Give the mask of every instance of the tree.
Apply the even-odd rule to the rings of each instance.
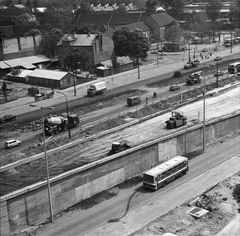
[[[115,31],[112,38],[114,43],[114,50],[116,54],[116,56],[128,56],[132,58],[136,59],[137,65],[138,63],[140,58],[143,59],[147,57],[147,53],[149,49],[149,42],[147,38],[142,32],[142,31],[137,30],[131,31],[127,28],[123,28]]]
[[[85,2],[81,2],[80,5],[80,14],[89,14],[93,12],[93,10],[90,4],[91,3]]]
[[[71,48],[69,52],[66,55],[63,60],[64,66],[68,68],[68,69],[72,71],[76,71],[76,69],[92,70],[91,69],[92,62],[91,60],[91,56],[90,52],[83,48],[84,49],[79,49]]]
[[[43,37],[41,42],[40,49],[41,53],[49,57],[55,57],[56,51],[56,46],[58,42],[61,38],[63,35],[63,34],[61,30],[56,28],[53,28],[49,33],[45,33],[41,36]]]
[[[160,0],[160,4],[161,4],[168,14],[175,18],[179,20],[181,20],[181,18],[183,11],[183,7],[186,1],[187,0]]]
[[[220,11],[222,7],[222,3],[221,0],[209,0],[209,2],[206,6],[206,13],[209,19],[213,21],[216,21],[218,18],[220,14]]]
[[[230,22],[238,22],[238,25],[240,25],[240,0],[235,0],[235,1],[231,3],[230,8],[230,13],[229,18]]]
[[[2,90],[4,95],[5,101],[7,101],[7,85],[5,80],[4,79],[2,86]]]
[[[152,13],[156,12],[156,6],[158,1],[156,0],[147,0],[145,4],[146,6],[146,12],[151,14]]]
[[[126,13],[127,11],[127,7],[125,6],[126,5],[121,3],[117,9],[117,12],[120,13]]]
[[[183,36],[183,33],[180,27],[176,25],[172,25],[174,26],[167,27],[164,34],[164,39],[169,43],[174,44],[181,41]]]
[[[233,196],[239,205],[240,203],[240,184],[236,184],[236,186],[234,188],[233,192]]]
[[[96,33],[96,31],[92,29],[93,25],[89,23],[85,23],[87,22],[84,23],[79,26],[75,26],[71,31],[71,33],[81,34]]]

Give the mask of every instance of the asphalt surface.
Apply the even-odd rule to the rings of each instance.
[[[102,101],[132,89],[136,89],[136,88],[146,84],[158,81],[163,81],[173,76],[173,72],[180,69],[184,73],[188,74],[194,71],[203,70],[203,64],[207,65],[215,63],[213,60],[215,56],[220,56],[225,58],[221,61],[219,61],[219,66],[224,60],[228,60],[231,58],[240,59],[240,44],[233,47],[232,53],[229,52],[229,48],[225,48],[217,52],[213,52],[213,45],[206,45],[206,48],[210,48],[206,54],[211,52],[213,55],[206,59],[202,60],[199,67],[193,69],[187,70],[182,69],[184,65],[188,60],[187,53],[183,59],[181,54],[170,54],[165,58],[177,57],[180,61],[169,64],[165,64],[161,59],[158,64],[154,63],[149,65],[141,66],[140,69],[140,78],[139,80],[137,74],[137,69],[132,70],[111,76],[100,78],[96,81],[105,81],[107,85],[107,92],[103,95],[90,98],[86,96],[86,92],[89,85],[94,82],[90,82],[76,86],[77,92],[77,96],[73,96],[73,87],[60,91],[65,93],[68,99],[69,108],[74,109],[81,106]],[[8,114],[16,115],[17,119],[16,122],[29,122],[33,120],[41,118],[41,112],[39,108],[30,107],[29,104],[33,102],[33,98],[29,97],[11,102],[0,106],[1,110],[1,116]],[[44,107],[49,106],[54,107],[54,112],[58,113],[65,111],[66,105],[65,106],[66,101],[63,95],[58,94],[54,98],[34,103],[35,105]],[[52,113],[52,110],[45,110],[43,115]],[[198,45],[199,49],[197,53],[199,54],[204,45]],[[0,124],[0,127],[4,127],[7,123],[5,124]],[[14,124],[14,122],[10,122],[9,124]]]
[[[176,206],[200,194],[218,182],[235,173],[240,170],[239,162],[240,156],[240,146],[239,148],[240,136],[229,141],[216,146],[215,148],[208,150],[204,153],[190,161],[189,173],[183,177],[171,183],[165,187],[155,192],[150,191],[142,187],[142,183],[130,188],[120,190],[117,196],[85,211],[79,213],[68,219],[61,221],[61,219],[54,223],[48,225],[44,231],[38,234],[40,236],[55,236],[59,235],[70,236],[79,236],[86,235],[90,236],[101,235],[118,236],[129,235],[156,218],[166,213]],[[226,164],[218,165],[226,161]],[[232,157],[238,155],[238,156],[231,160]],[[168,196],[171,196],[171,201]]]

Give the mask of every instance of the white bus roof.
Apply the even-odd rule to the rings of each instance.
[[[184,161],[188,161],[188,158],[181,156],[177,156],[173,158],[153,168],[143,173],[145,174],[153,176],[155,176],[165,171],[171,167],[172,167]]]
[[[228,65],[235,65],[240,64],[240,60],[239,62],[234,62]]]

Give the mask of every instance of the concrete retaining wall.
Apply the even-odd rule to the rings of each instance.
[[[198,125],[158,139],[118,154],[98,161],[60,175],[51,180],[51,186],[53,206],[54,213],[60,212],[70,206],[75,204],[80,201],[96,194],[141,173],[146,170],[154,166],[159,162],[164,161],[178,155],[182,155],[202,147],[202,134],[203,132],[202,125]],[[3,236],[8,236],[10,233],[43,220],[49,216],[47,188],[46,183],[42,182],[7,195],[0,198],[0,219],[1,229],[0,234]],[[240,129],[240,113],[238,113],[215,120],[206,124],[206,143],[211,142],[234,132]]]

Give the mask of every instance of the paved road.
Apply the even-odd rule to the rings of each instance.
[[[175,181],[163,188],[155,192],[144,189],[141,183],[128,189],[120,190],[117,196],[98,205],[88,210],[75,215],[71,218],[61,222],[61,220],[49,225],[46,230],[38,234],[40,236],[56,236],[60,235],[71,236],[79,236],[83,235],[92,236],[102,235],[107,236],[119,236],[128,235],[143,227],[146,224],[177,206],[201,193],[218,182],[235,173],[240,170],[240,148],[238,144],[240,143],[240,137],[235,138],[212,149],[208,150],[198,157],[190,160],[190,169],[187,175]],[[106,223],[111,219],[113,223]]]
[[[79,114],[80,120],[81,123],[79,127],[71,129],[71,133],[77,132],[79,129],[87,126],[97,122],[100,120],[109,118],[110,117],[114,117],[124,113],[131,110],[135,110],[135,108],[127,106],[126,101],[111,107],[108,107],[88,113],[83,114]],[[0,155],[6,155],[15,152],[15,153],[27,148],[34,144],[38,144],[42,139],[43,141],[42,130],[38,130],[27,134],[22,132],[22,135],[18,136],[18,140],[21,140],[21,146],[16,147],[13,149],[5,149],[4,144],[5,140],[0,143]],[[167,87],[156,88],[152,90],[157,92],[158,97],[154,100],[152,97],[152,93],[148,93],[141,96],[142,104],[136,108],[138,108],[141,106],[145,106],[145,98],[148,97],[149,99],[149,104],[152,104],[152,98],[155,102],[162,99],[181,93],[190,89],[196,86],[200,86],[197,84],[194,86],[188,86],[185,82],[180,84],[180,89],[176,91],[169,91]],[[215,80],[215,76],[207,74],[206,79],[206,84],[211,81]],[[65,132],[60,132],[59,134],[55,134],[53,138],[57,138],[64,135],[67,136],[67,131]],[[146,91],[145,86],[138,88]],[[184,77],[180,79],[184,82]],[[74,113],[78,113],[77,109]],[[219,79],[220,80],[222,79],[222,75]],[[227,71],[224,72],[227,73]]]
[[[140,79],[137,78],[137,69],[136,69],[111,76],[99,79],[99,81],[106,81],[108,90],[104,96],[100,96],[92,98],[82,97],[86,95],[87,88],[92,82],[87,83],[77,86],[77,97],[73,96],[73,88],[69,88],[61,91],[67,95],[69,103],[69,107],[74,107],[79,106],[82,104],[86,104],[93,101],[96,102],[106,98],[106,97],[121,91],[125,91],[146,84],[146,79],[149,83],[165,79],[172,75],[174,70],[182,69],[188,58],[186,57],[182,59],[182,55],[169,55],[167,60],[160,61],[158,65],[156,63],[140,67]],[[2,116],[9,113],[18,116],[18,120],[27,121],[30,116],[35,116],[38,118],[41,116],[38,108],[31,107],[30,108],[28,104],[32,103],[32,100],[30,101],[22,99],[0,106],[2,112]],[[212,61],[216,55],[224,57],[230,57],[239,58],[240,47],[235,46],[237,47],[233,47],[233,52],[229,54],[229,49],[224,49],[218,52],[214,52],[213,56],[203,60],[198,68],[202,70],[203,63],[208,64],[212,64]],[[39,106],[51,106],[55,107],[55,112],[65,111],[65,100],[64,96],[57,96],[52,99],[41,101],[36,104]],[[206,47],[212,52],[213,45],[207,45]],[[176,57],[180,60],[178,62],[174,61],[171,57]],[[199,45],[199,49],[206,46],[203,45]],[[184,71],[188,73],[191,71],[190,70]],[[168,61],[172,61],[171,65]],[[46,113],[49,111],[45,111]]]

